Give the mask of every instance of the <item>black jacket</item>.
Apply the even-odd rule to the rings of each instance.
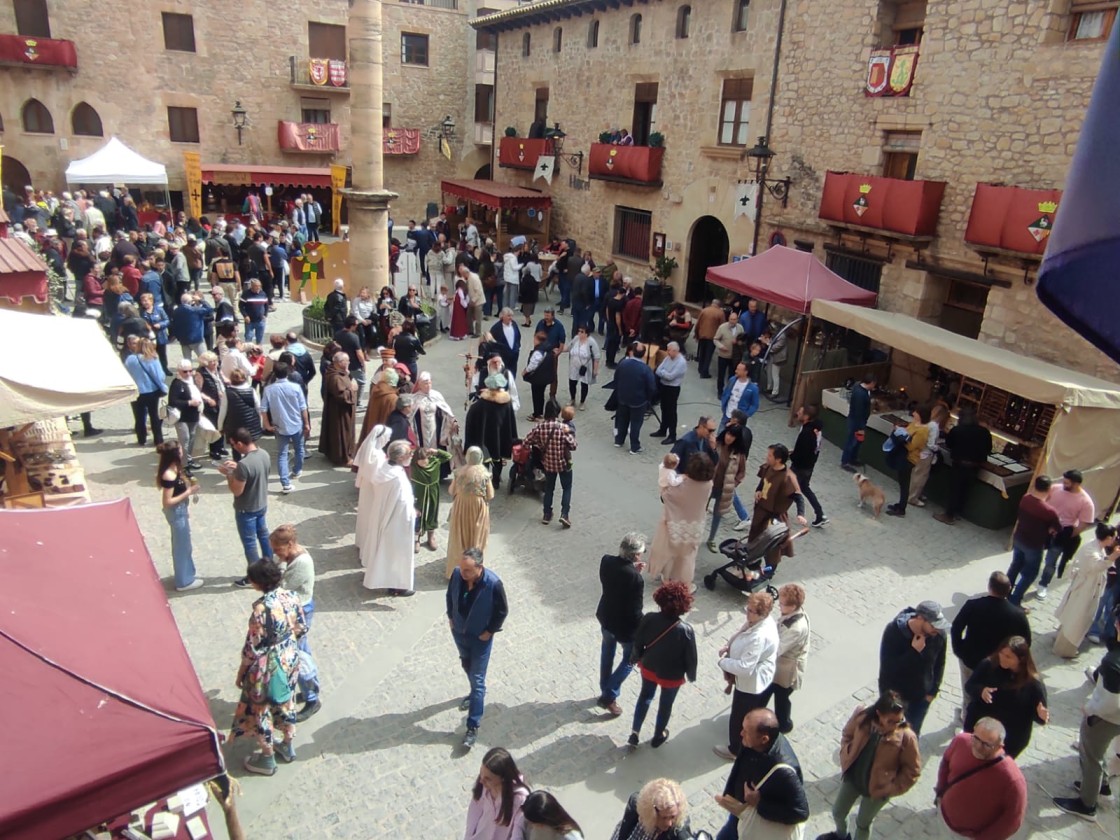
[[[1003,640],[1011,636],[1023,636],[1029,644],[1031,640],[1030,625],[1024,610],[1005,599],[988,595],[967,600],[952,622],[951,635],[953,653],[970,669],[975,669],[981,660],[993,653]]]
[[[168,404],[180,412],[180,421],[189,424],[198,422],[200,410],[199,406],[190,406],[190,389],[187,383],[177,377],[170,383],[168,395]],[[187,457],[191,453],[185,453]]]
[[[328,295],[324,304],[324,315],[334,330],[341,329],[346,318],[348,302],[345,293],[338,290],[334,290]]]
[[[885,628],[881,642],[878,687],[881,695],[888,690],[895,690],[908,702],[924,699],[928,695],[936,695],[941,684],[946,660],[946,641],[941,633],[926,637],[924,650],[920,653],[912,647],[913,634],[907,623],[916,614],[912,608],[906,608]]]
[[[519,326],[514,321],[514,342],[511,347],[506,338],[503,326],[500,320],[492,325],[489,332],[492,340],[490,344],[500,355],[508,371],[515,375],[518,373],[518,365],[521,346],[521,338]]]
[[[686,678],[691,682],[695,682],[697,673],[697,650],[693,628],[681,619],[672,629],[665,632],[676,620],[660,612],[651,612],[643,616],[635,634],[631,656],[631,660],[665,680],[678,680]]]
[[[990,431],[976,423],[965,425],[958,424],[951,429],[946,437],[946,444],[952,456],[954,465],[977,466],[985,462],[992,451],[992,437]]]
[[[790,455],[790,465],[794,470],[810,472],[815,468],[819,454],[822,426],[819,420],[815,419],[802,425],[793,449]]]
[[[757,808],[759,815],[766,820],[787,825],[800,824],[808,819],[809,809],[803,783],[802,771],[796,755],[784,735],[780,735],[766,753],[759,752],[744,746],[737,757],[725,785],[724,794],[743,802],[745,784],[756,785],[777,764],[786,764],[796,770],[796,776],[781,770],[775,773],[760,790],[761,795]]]
[[[642,618],[644,590],[644,580],[631,559],[613,555],[604,555],[601,560],[599,576],[602,587],[602,594],[596,613],[596,617],[603,629],[615,636],[621,642],[631,642]]]
[[[222,431],[228,438],[239,428],[245,428],[254,440],[258,440],[263,434],[260,414],[250,389],[227,387],[226,392],[227,408]]]
[[[617,827],[613,836],[617,837],[621,840],[628,840],[638,825],[637,803],[639,794],[635,793],[630,796],[622,819]],[[652,840],[692,840],[693,836],[688,818],[686,817],[682,825],[657,834],[652,836]]]

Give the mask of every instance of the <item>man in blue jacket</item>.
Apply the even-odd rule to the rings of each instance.
[[[736,365],[734,377],[726,384],[721,399],[721,407],[722,413],[718,433],[721,434],[731,417],[731,412],[737,409],[745,414],[748,419],[759,409],[759,390],[757,384],[750,380],[747,363],[741,362]]]
[[[626,357],[617,365],[614,380],[615,397],[617,401],[614,446],[622,447],[628,428],[630,439],[630,454],[641,453],[640,434],[646,411],[656,392],[656,383],[652,369],[644,360],[646,349],[644,345],[636,341],[629,344]]]
[[[484,567],[482,551],[474,547],[464,550],[457,569],[453,570],[446,593],[446,611],[454,641],[459,652],[461,664],[469,679],[471,693],[459,703],[459,710],[468,712],[463,746],[469,750],[476,743],[478,729],[484,710],[485,682],[494,634],[500,631],[508,613],[508,606],[502,581],[496,574]]]
[[[204,341],[206,319],[213,315],[213,309],[203,301],[199,292],[182,294],[180,304],[175,310],[172,316],[173,334],[181,345],[183,358],[190,361],[192,354],[200,355],[207,350]]]
[[[759,311],[757,299],[751,298],[747,304],[747,310],[741,313],[739,322],[743,329],[747,346],[756,341],[768,327],[768,321],[764,312]]]
[[[841,468],[853,473],[863,466],[857,459],[871,410],[871,396],[876,384],[876,376],[868,374],[860,383],[852,388],[847,423],[847,436],[841,457]]]

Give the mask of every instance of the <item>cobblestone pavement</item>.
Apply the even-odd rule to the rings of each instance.
[[[713,593],[700,589],[692,616],[701,650],[699,680],[680,691],[667,744],[654,752],[646,742],[632,752],[625,744],[639,681],[631,677],[620,698],[627,714],[614,721],[596,707],[599,634],[595,616],[598,558],[632,528],[652,535],[657,521],[656,465],[665,450],[650,438],[637,458],[611,446],[603,391],[595,387],[578,424],[572,530],[541,526],[539,503],[523,491],[494,499],[488,564],[505,580],[511,615],[494,646],[480,742],[469,756],[460,747],[464,717],[456,705],[467,689],[443,615],[443,554],[420,550],[415,598],[397,600],[364,590],[353,538],[355,495],[351,473],[313,457],[291,495],[282,497],[274,474],[268,523],[296,522],[318,572],[313,643],[323,680],[323,711],[298,730],[298,763],[281,767],[274,778],[246,777],[239,765],[250,744],[232,746],[229,762],[245,788],[238,806],[249,837],[453,838],[461,835],[467,799],[483,753],[492,745],[508,747],[533,785],[553,789],[583,826],[588,840],[609,837],[628,794],[662,774],[681,780],[690,799],[694,828],[718,829],[724,813],[712,802],[730,768],[710,752],[725,736],[729,701],[715,663],[717,649],[742,620],[743,597],[721,583]],[[835,759],[841,727],[856,704],[873,698],[880,631],[900,608],[926,598],[939,599],[950,612],[983,589],[990,570],[1007,567],[1006,533],[992,533],[967,524],[946,527],[913,507],[905,520],[874,520],[857,508],[850,477],[837,468],[838,451],[826,443],[813,484],[833,523],[797,542],[797,557],[782,564],[777,583],[798,580],[807,585],[814,643],[804,687],[794,695],[794,744],[805,772],[812,809],[807,838],[832,829],[828,810],[840,779]],[[203,494],[192,510],[196,565],[207,586],[182,596],[172,592],[169,532],[159,509],[152,453],[133,443],[129,408],[123,405],[94,414],[105,436],[76,442],[98,499],[130,496],[219,728],[228,728],[238,695],[234,680],[252,593],[231,586],[245,567],[224,482],[212,468],[202,472]],[[1117,837],[1116,800],[1102,800],[1098,826],[1064,815],[1050,804],[1048,793],[1065,794],[1078,769],[1073,743],[1088,687],[1081,670],[1099,660],[1099,647],[1066,664],[1050,655],[1060,585],[1046,602],[1033,602],[1034,649],[1049,689],[1053,723],[1037,729],[1022,762],[1031,789],[1028,822],[1018,837]],[[932,707],[921,742],[925,772],[914,790],[887,806],[874,825],[880,838],[938,837],[932,790],[940,754],[953,734],[952,714],[960,693],[957,670],[950,661],[942,693]],[[421,361],[454,408],[463,404],[462,345],[442,340]],[[769,442],[793,442],[784,411],[766,401],[753,423],[755,465]],[[682,394],[681,417],[684,427],[715,407],[713,382],[698,379],[692,366]],[[270,331],[299,324],[299,307],[284,303],[270,320]],[[701,547],[697,580],[717,559]],[[313,386],[313,427],[317,434],[318,388]],[[890,495],[894,482],[875,475]]]

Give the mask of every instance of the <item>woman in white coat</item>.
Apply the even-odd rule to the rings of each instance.
[[[591,337],[587,325],[581,325],[577,329],[575,338],[565,350],[569,355],[569,383],[570,405],[576,405],[576,391],[578,382],[580,389],[579,409],[584,411],[589,388],[597,379],[601,357],[600,349],[595,339]]]
[[[1106,584],[1108,568],[1113,564],[1120,546],[1117,541],[1117,530],[1112,526],[1099,522],[1096,526],[1096,540],[1082,547],[1075,556],[1072,562],[1071,582],[1055,614],[1060,623],[1053,649],[1055,655],[1065,658],[1074,658],[1078,653],[1079,647],[1091,625],[1100,599]]]
[[[715,754],[726,760],[734,760],[742,747],[742,721],[751,710],[765,706],[768,699],[767,690],[774,678],[780,645],[778,627],[772,615],[774,598],[766,592],[758,591],[748,596],[746,609],[747,621],[719,652],[719,664],[728,683],[727,692],[733,694],[729,723],[727,746],[717,745],[713,748]]]

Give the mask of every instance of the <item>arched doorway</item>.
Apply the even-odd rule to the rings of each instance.
[[[32,185],[31,177],[26,167],[17,158],[5,155],[2,162],[2,186],[21,197],[24,195],[24,187]]]
[[[491,164],[487,163],[478,169],[474,175],[474,179],[479,180],[492,180],[492,173]]]
[[[702,216],[694,223],[689,241],[687,281],[685,298],[688,302],[703,303],[706,296],[706,272],[709,267],[726,264],[729,256],[729,236],[724,226],[717,218],[710,216]]]

